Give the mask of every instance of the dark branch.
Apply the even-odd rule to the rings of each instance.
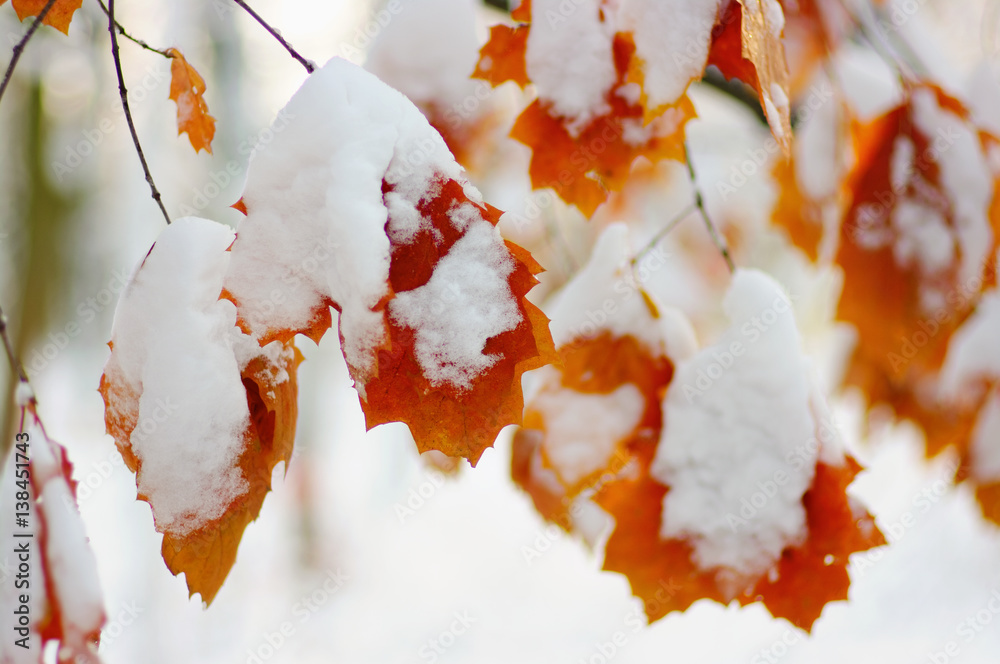
[[[119,87],[120,96],[124,112],[130,132],[148,184],[150,188],[152,197],[159,207],[167,224],[172,222],[162,202],[160,194],[156,187],[146,161],[135,127],[128,103],[127,94],[122,71],[117,40],[116,22],[114,18],[114,0],[109,0],[108,6],[109,32],[111,36],[112,51]]]
[[[272,27],[259,15],[242,0],[234,0],[234,2],[242,8],[274,37],[289,53],[294,59],[301,63],[309,74],[313,73],[315,66],[312,61],[306,59],[293,48],[280,34],[277,30]]]
[[[159,54],[168,58],[173,57],[165,51],[151,46],[144,41],[134,37],[126,32],[120,22],[116,21],[114,22],[119,34],[136,44],[145,49]],[[110,18],[111,16],[109,9],[102,0],[97,0],[104,13]]]
[[[28,42],[37,30],[48,13],[54,5],[56,0],[49,0],[38,14],[26,33],[18,43],[13,47],[12,57],[0,86],[0,99],[2,99],[4,93],[11,79],[13,72],[22,53]]]

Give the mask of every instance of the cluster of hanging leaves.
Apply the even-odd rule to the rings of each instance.
[[[715,65],[728,77],[740,80],[756,89],[776,139],[786,155],[791,141],[789,82],[780,30],[765,0],[719,0],[713,28],[684,38],[686,49],[704,53],[700,69],[690,52],[644,53],[628,29],[615,29],[615,11],[611,2],[586,3],[573,11],[592,12],[603,29],[615,30],[611,49],[616,78],[604,95],[605,109],[582,126],[575,119],[561,115],[542,94],[523,111],[509,134],[532,149],[530,175],[534,188],[553,188],[563,200],[578,207],[587,217],[627,182],[634,163],[640,156],[652,161],[685,158],[684,128],[695,112],[686,92],[687,84],[703,75],[705,65]],[[530,83],[527,55],[533,20],[556,25],[567,20],[550,7],[533,17],[531,0],[525,0],[511,14],[517,26],[493,25],[474,75],[496,86],[510,80],[523,88]],[[675,99],[648,95],[646,81],[667,75],[688,76]],[[666,12],[646,3],[632,3],[652,14]],[[687,67],[678,67],[678,62],[688,61]]]
[[[672,488],[652,469],[659,449],[673,442],[662,435],[672,426],[681,426],[669,418],[667,392],[690,390],[691,385],[676,385],[678,364],[693,355],[688,343],[667,317],[681,314],[661,308],[637,283],[628,280],[630,265],[623,250],[616,261],[603,251],[624,228],[611,228],[601,237],[591,262],[565,290],[593,293],[590,305],[596,308],[607,294],[594,285],[629,282],[635,290],[618,304],[617,314],[630,323],[607,326],[577,326],[561,339],[558,368],[546,368],[539,387],[526,406],[525,424],[514,436],[511,473],[515,482],[528,492],[540,514],[569,532],[591,540],[595,534],[588,508],[596,504],[613,519],[605,548],[604,569],[625,574],[651,622],[702,599],[747,604],[760,601],[775,615],[809,631],[828,601],[846,600],[850,581],[847,570],[850,554],[886,544],[872,517],[845,492],[861,468],[851,456],[842,453],[833,431],[813,413],[814,436],[797,444],[781,466],[783,474],[812,473],[811,484],[799,500],[805,515],[805,538],[787,542],[776,560],[762,573],[748,576],[737,569],[700,565],[694,553],[695,539],[663,535],[665,498]],[[737,403],[724,403],[729,420],[738,420],[739,401],[752,402],[754,392],[763,395],[754,407],[766,411],[790,408],[787,402],[766,388],[756,388],[750,375],[743,378]],[[740,507],[751,509],[749,501],[732,505],[727,525],[755,539],[757,514],[736,511]],[[803,454],[810,446],[827,448],[815,458]],[[661,343],[651,346],[648,336],[662,330]],[[565,309],[557,306],[553,324],[559,327]],[[756,353],[760,347],[751,345],[745,352]],[[748,466],[737,472],[754,473]]]
[[[857,121],[846,106],[840,109],[840,125],[831,129],[851,138],[854,162],[838,165],[843,184],[820,200],[808,193],[794,161],[776,166],[779,195],[773,222],[786,229],[792,242],[816,262],[832,261],[841,268],[845,279],[836,317],[854,326],[858,338],[846,372],[845,385],[860,388],[869,399],[869,408],[890,407],[897,417],[911,420],[923,429],[928,457],[953,448],[963,460],[957,479],[972,479],[986,516],[999,523],[998,478],[983,479],[976,469],[973,440],[996,430],[986,421],[992,396],[988,393],[999,377],[984,355],[982,372],[952,378],[962,384],[949,390],[943,378],[947,358],[955,353],[956,334],[972,323],[984,297],[996,286],[997,251],[1000,246],[1000,201],[995,157],[999,141],[983,128],[976,126],[964,104],[930,82],[905,80],[900,103],[868,122]],[[829,256],[822,256],[821,247],[827,245]]]
[[[466,458],[474,465],[504,426],[522,422],[521,375],[556,359],[545,315],[525,298],[541,268],[524,249],[502,239],[495,227],[502,213],[482,201],[455,164],[440,138],[412,105],[373,76],[343,61],[335,61],[313,74],[284,112],[301,123],[285,130],[255,162],[239,207],[247,216],[235,235],[214,221],[181,218],[166,228],[133,276],[117,307],[110,354],[101,383],[107,428],[137,480],[140,499],[150,503],[157,529],[164,533],[162,556],[173,573],[185,573],[189,590],[211,603],[231,568],[245,526],[258,515],[277,462],[290,462],[296,422],[296,334],[319,342],[332,326],[331,306],[341,312],[339,334],[369,428],[388,422],[406,422],[419,450]],[[377,176],[375,226],[361,232],[362,219],[343,227],[338,213],[316,203],[288,212],[281,178],[311,171],[313,186],[341,186],[342,174],[323,143],[330,118],[363,123],[364,129],[346,130],[355,140],[372,142],[370,132],[384,128],[368,117],[395,104],[405,104],[395,151],[407,152],[407,128],[418,138],[423,166],[385,162]],[[382,253],[370,243],[352,246],[358,237],[387,244],[389,258],[371,299],[357,304],[365,289],[350,268],[365,272],[382,265]],[[200,470],[178,481],[171,459],[181,453],[196,455],[186,463]],[[359,160],[346,153],[340,168],[359,169]],[[274,304],[283,302],[301,305],[292,315]],[[339,100],[335,91],[346,84],[352,93]],[[345,271],[349,290],[339,286]],[[319,124],[309,124],[304,107]],[[356,115],[356,105],[372,107]],[[309,282],[309,274],[328,277]],[[443,330],[438,319],[452,321]]]

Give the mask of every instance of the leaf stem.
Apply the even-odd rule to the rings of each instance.
[[[117,29],[119,34],[136,44],[145,49],[159,54],[170,59],[172,56],[168,54],[165,50],[158,49],[149,45],[148,43],[129,34],[124,28],[121,23],[116,20],[114,24]],[[103,0],[96,0],[107,17],[111,17],[109,9]]]
[[[157,204],[167,224],[172,222],[161,199],[160,193],[156,187],[145,158],[137,133],[128,103],[126,87],[124,81],[121,65],[117,37],[116,22],[114,18],[114,6],[115,0],[109,0],[108,5],[109,32],[111,37],[112,53],[119,86],[119,91],[122,105],[129,129],[153,199]]]
[[[312,74],[316,67],[313,62],[305,58],[294,49],[281,35],[278,31],[271,26],[258,14],[242,0],[232,0],[242,8],[253,18],[284,47],[293,58],[303,65],[307,73]]]
[[[49,0],[35,18],[28,30],[19,42],[13,48],[11,60],[0,84],[0,99],[2,99],[4,93],[12,77],[13,72],[28,42],[37,30],[46,16],[54,5],[56,0]]]
[[[707,212],[702,195],[696,179],[696,174],[690,156],[689,146],[685,140],[684,148],[685,159],[694,195],[694,204],[700,212],[702,218],[712,240],[722,256],[731,274],[735,271],[735,266],[726,243],[713,223]]]

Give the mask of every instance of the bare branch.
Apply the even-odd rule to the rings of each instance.
[[[300,54],[282,37],[280,33],[266,22],[251,8],[242,0],[234,0],[234,2],[242,8],[274,37],[289,53],[294,59],[301,63],[309,74],[313,73],[316,67],[312,61],[306,59]]]
[[[38,14],[26,33],[22,38],[14,47],[12,53],[12,58],[10,62],[0,85],[0,99],[2,99],[4,93],[11,79],[14,70],[25,47],[55,3],[55,0],[49,0]]]
[[[172,222],[162,202],[160,193],[156,187],[146,161],[135,127],[128,103],[127,94],[122,71],[119,53],[117,37],[116,22],[114,18],[114,0],[109,0],[108,6],[109,32],[111,36],[112,51],[119,87],[120,98],[129,129],[148,184],[150,188],[152,197],[159,207],[167,224]]]

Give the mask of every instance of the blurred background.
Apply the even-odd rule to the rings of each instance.
[[[405,425],[386,425],[368,433],[334,334],[317,346],[303,340],[296,450],[286,475],[280,464],[259,519],[246,530],[236,565],[208,610],[163,565],[149,507],[135,500],[135,482],[105,431],[98,389],[118,293],[165,223],[150,196],[119,105],[105,15],[89,1],[78,11],[67,36],[44,27],[29,45],[0,108],[0,296],[51,436],[66,446],[75,467],[80,507],[97,559],[109,618],[99,653],[107,664],[311,662],[744,662],[1000,662],[1000,617],[987,607],[1000,586],[1000,532],[983,520],[970,491],[946,483],[955,462],[946,455],[926,463],[915,427],[885,421],[862,427],[860,396],[848,392],[834,399],[836,419],[852,452],[868,466],[851,490],[867,503],[892,545],[853,557],[851,601],[829,605],[809,636],[756,605],[741,609],[704,601],[648,626],[623,576],[601,572],[601,553],[545,524],[509,477],[509,430],[476,467],[445,474],[417,454]],[[626,219],[640,247],[691,199],[683,165],[654,164],[589,222],[546,192],[530,192],[527,148],[505,137],[531,92],[468,80],[490,24],[506,18],[500,10],[468,0],[316,1],[257,0],[252,6],[303,54],[320,64],[337,55],[367,66],[433,115],[459,117],[456,154],[490,203],[509,212],[500,227],[549,269],[531,297],[542,304],[587,258],[595,236],[611,220]],[[240,196],[251,151],[307,72],[230,0],[120,2],[116,15],[130,33],[159,48],[177,47],[206,80],[208,108],[218,121],[213,154],[194,153],[185,136],[177,137],[168,60],[122,39],[120,45],[132,112],[153,175],[173,218],[193,214],[235,226],[241,215],[230,207]],[[689,124],[689,142],[710,211],[733,245],[738,265],[764,267],[791,290],[808,349],[828,390],[838,383],[846,332],[831,322],[839,284],[836,271],[814,268],[767,224],[775,192],[769,169],[762,168],[730,197],[714,187],[768,139],[768,130],[749,106],[714,86],[698,84],[692,94],[701,118]],[[1000,7],[995,0],[907,0],[902,32],[937,79],[966,99],[985,127],[1000,127]],[[723,321],[719,303],[728,273],[700,226],[682,223],[661,245],[668,261],[645,286],[692,318],[702,343],[710,343]],[[863,44],[847,43],[834,63],[859,113],[872,117],[899,95],[891,70]],[[12,46],[26,30],[8,5],[0,8],[0,35]],[[12,435],[15,413],[6,397],[0,404],[4,436]],[[14,384],[5,363],[0,366],[0,391],[8,395]]]

